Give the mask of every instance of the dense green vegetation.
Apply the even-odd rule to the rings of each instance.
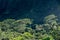
[[[52,14],[50,15],[49,15],[45,17],[44,18],[44,23],[42,24],[36,24],[32,23],[35,21],[32,19],[26,18],[17,20],[13,19],[7,19],[0,22],[0,40],[60,40],[60,24],[56,15]]]

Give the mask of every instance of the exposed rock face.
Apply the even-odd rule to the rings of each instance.
[[[52,13],[53,13],[57,14],[55,13],[57,9],[58,10],[57,8],[59,5],[59,1],[57,0],[0,0],[0,20],[8,18],[15,18],[16,19],[28,17],[28,18],[32,18],[36,20],[36,18],[38,22],[42,20],[44,16],[48,15]],[[59,11],[57,11],[57,12],[58,12]]]

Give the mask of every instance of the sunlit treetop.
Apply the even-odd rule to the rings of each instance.
[[[44,18],[50,20],[55,18],[58,17],[53,14],[49,15]]]
[[[58,20],[56,15],[52,14],[47,16],[44,18],[45,23],[46,22],[48,22],[52,20]]]
[[[24,19],[17,20],[15,21],[16,23],[27,24],[32,24],[32,21],[34,21],[28,18],[24,18]]]

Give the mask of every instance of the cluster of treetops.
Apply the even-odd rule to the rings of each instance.
[[[42,24],[34,24],[33,22],[34,20],[29,18],[25,18],[17,20],[13,19],[6,19],[2,21],[0,21],[0,40],[60,40],[60,24],[58,19],[56,15],[52,14],[50,15],[49,15],[45,17],[44,18],[44,23]]]

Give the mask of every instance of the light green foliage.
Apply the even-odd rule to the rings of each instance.
[[[16,21],[12,23],[15,25],[14,30],[18,31],[19,32],[24,32],[26,28],[27,24],[32,24],[32,21],[29,19],[28,18],[24,19],[16,20]]]
[[[52,20],[57,20],[56,17],[58,17],[53,14],[50,15],[46,16],[44,19],[45,22],[48,22]]]
[[[49,24],[48,28],[49,26],[51,28],[49,32],[47,33],[51,33],[51,34],[54,38],[55,40],[59,40],[60,36],[59,37],[60,34],[59,33],[60,29],[59,31],[59,26],[57,21],[57,19],[58,21],[57,16],[53,15],[48,15],[50,16],[46,16],[45,19],[46,24]]]
[[[45,34],[45,36],[44,34],[42,40],[54,40],[52,36],[50,35]]]
[[[12,39],[14,40],[28,40],[33,38],[33,35],[28,32],[23,33],[25,34],[20,34],[22,35],[14,38]]]
[[[58,20],[56,15],[52,14],[47,16],[44,18],[45,23],[44,26],[46,26],[47,29],[56,30],[57,30],[58,26],[57,27],[58,23],[57,20],[58,22]]]
[[[22,19],[15,21],[15,23],[26,24],[32,24],[32,21],[34,21],[28,18],[24,18],[26,19]]]
[[[33,38],[33,35],[31,33],[27,32],[26,32],[22,35],[25,36],[27,38]]]
[[[60,26],[58,26],[58,30],[60,31]]]
[[[17,20],[13,19],[7,19],[0,22],[0,40],[60,40],[60,24],[56,21],[58,21],[57,18],[57,16],[56,16],[52,14],[53,15],[49,15],[44,18],[44,23],[42,24],[33,24],[33,20],[28,18],[21,19]]]
[[[20,33],[14,32],[4,32],[0,33],[1,40],[3,38],[5,38],[12,39],[20,35]]]
[[[13,26],[13,24],[12,23],[16,20],[14,19],[7,19],[1,22],[0,23],[0,27],[2,31],[8,31],[8,30],[11,31],[11,26],[12,28]],[[10,29],[10,30],[9,30],[9,29]]]
[[[36,23],[36,30],[43,30],[43,26],[41,25],[37,25]]]
[[[17,37],[9,40],[23,40],[25,39],[21,36],[19,36]]]

